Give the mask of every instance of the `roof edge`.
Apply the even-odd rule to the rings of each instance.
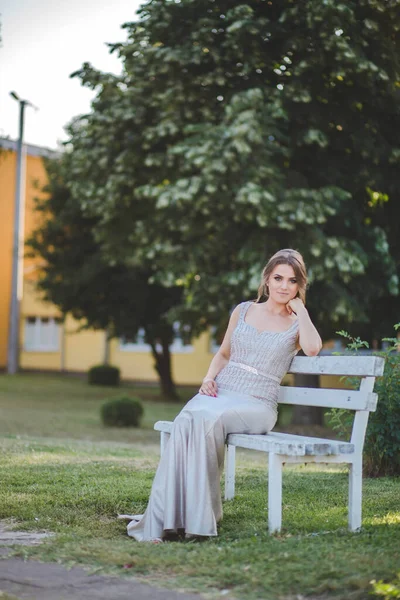
[[[40,146],[29,144],[24,143],[23,148],[27,155],[32,156],[37,156],[51,158],[56,158],[60,156],[61,152],[59,151]],[[7,138],[0,138],[0,148],[17,152],[17,141]]]

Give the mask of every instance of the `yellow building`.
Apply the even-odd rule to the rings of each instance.
[[[84,372],[94,365],[102,362],[105,352],[106,336],[104,331],[78,331],[80,324],[68,316],[63,324],[59,310],[53,305],[43,302],[35,288],[35,264],[30,260],[24,258],[24,282],[20,316],[20,368],[25,369]],[[0,369],[4,370],[7,365],[8,332],[11,289],[13,229],[15,194],[16,143],[10,140],[0,139],[0,281],[1,288],[0,301]],[[184,344],[178,334],[171,348],[174,381],[179,384],[197,384],[204,376],[215,349],[209,334],[205,333],[188,345]],[[124,344],[118,340],[112,340],[109,349],[109,361],[120,368],[122,379],[157,381],[158,377],[153,365],[154,361],[147,346],[143,343],[141,330],[135,343]],[[34,199],[46,183],[46,173],[42,157],[56,155],[51,151],[34,145],[25,145],[26,158],[25,169],[25,240],[38,225],[38,218],[34,210]]]

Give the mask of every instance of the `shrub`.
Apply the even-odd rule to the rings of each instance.
[[[91,367],[88,373],[88,383],[94,385],[113,386],[115,387],[119,385],[120,381],[120,372],[119,368],[110,365],[106,365],[102,364]]]
[[[138,427],[139,425],[144,411],[142,401],[138,398],[132,398],[126,396],[110,400],[103,404],[101,408],[101,416],[104,426],[127,427]]]
[[[376,379],[374,390],[378,395],[377,411],[370,413],[369,422],[366,434],[364,448],[364,473],[368,476],[400,476],[400,355],[397,351],[399,341],[395,338],[385,338],[381,341],[391,342],[391,346],[387,350],[373,353],[385,358],[385,367],[383,376]],[[331,409],[328,413],[329,424],[343,436],[348,436],[351,431],[354,415],[353,411],[338,409]],[[352,341],[348,346],[350,350],[356,351],[363,345],[369,345],[358,338],[353,338],[345,332],[337,332]],[[360,378],[349,377],[344,379],[352,388],[358,388]],[[394,330],[400,329],[400,324],[396,324]]]

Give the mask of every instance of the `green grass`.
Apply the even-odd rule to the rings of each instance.
[[[154,398],[145,402],[147,413],[145,428],[138,432],[103,429],[98,420],[98,408],[104,398],[110,396],[110,390],[92,389],[79,380],[28,375],[15,378],[0,377],[0,408],[12,419],[8,424],[0,417],[0,427],[5,434],[0,439],[0,518],[7,519],[19,529],[56,532],[56,536],[40,546],[15,548],[16,554],[28,558],[88,566],[98,572],[133,575],[147,581],[177,589],[194,590],[218,597],[222,590],[229,590],[229,597],[250,600],[294,600],[298,595],[360,600],[369,597],[370,580],[393,580],[400,565],[400,480],[393,478],[364,480],[363,527],[361,533],[351,534],[347,531],[347,471],[341,467],[316,465],[285,467],[283,497],[283,529],[281,535],[269,536],[266,531],[267,513],[266,458],[260,453],[238,452],[237,497],[224,505],[224,517],[217,537],[203,542],[170,542],[162,545],[140,544],[126,536],[124,523],[115,519],[117,512],[142,512],[146,506],[158,458],[157,438],[150,429],[153,419],[174,417],[180,405],[169,405]],[[61,425],[54,429],[50,426],[54,421]]]
[[[0,376],[0,435],[11,436],[19,435],[96,440],[157,443],[159,435],[152,430],[155,420],[172,420],[184,404],[196,391],[192,388],[181,388],[182,403],[168,403],[163,400],[157,387],[124,385],[116,388],[89,385],[81,379],[66,376],[35,374],[24,374],[16,377],[5,375]],[[141,429],[104,428],[100,419],[100,407],[103,402],[122,395],[138,396],[145,401],[145,411]]]

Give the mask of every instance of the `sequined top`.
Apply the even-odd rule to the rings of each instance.
[[[227,365],[220,371],[215,380],[220,388],[246,394],[260,398],[269,404],[276,410],[279,392],[279,384],[289,368],[291,361],[297,352],[296,343],[298,335],[298,320],[294,321],[290,328],[282,332],[260,331],[245,321],[246,313],[253,302],[249,301],[240,304],[240,310],[238,322],[232,334],[230,359]]]

